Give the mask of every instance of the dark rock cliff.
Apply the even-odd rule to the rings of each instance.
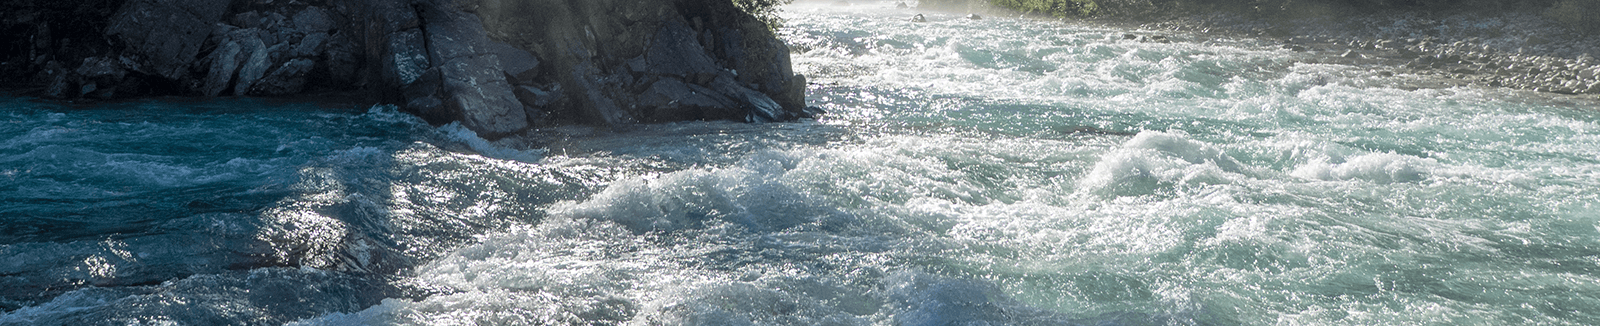
[[[437,125],[456,121],[490,139],[521,133],[534,126],[571,123],[605,125],[694,120],[785,121],[804,116],[804,78],[791,72],[788,49],[761,22],[724,0],[134,0],[53,1],[17,0],[0,4],[0,30],[9,36],[0,42],[0,83],[35,90],[40,96],[63,99],[105,99],[166,95],[199,96],[281,96],[308,93],[342,92],[394,104]]]

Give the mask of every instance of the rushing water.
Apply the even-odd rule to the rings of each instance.
[[[859,1],[854,7],[791,5],[784,37],[796,48],[795,69],[811,77],[810,101],[831,112],[821,120],[787,124],[689,123],[642,126],[618,133],[561,127],[543,151],[516,151],[489,144],[454,125],[436,129],[385,106],[360,109],[250,100],[156,100],[76,106],[0,98],[0,322],[5,325],[564,325],[1600,325],[1600,102],[1589,99],[1489,88],[1417,88],[1419,76],[1386,74],[1390,67],[1323,63],[1325,54],[1292,52],[1265,41],[1170,34],[1171,44],[1123,39],[1129,31],[1018,19],[967,20],[956,14],[926,12],[930,23],[908,23],[911,12]]]

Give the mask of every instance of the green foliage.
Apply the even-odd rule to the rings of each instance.
[[[783,23],[782,18],[778,16],[779,6],[785,5],[790,3],[794,0],[732,0],[735,6],[744,11],[752,15],[766,25],[775,32]]]
[[[1045,14],[1057,17],[1088,16],[1096,13],[1100,7],[1094,0],[988,0],[993,5],[1026,13],[1034,13]]]

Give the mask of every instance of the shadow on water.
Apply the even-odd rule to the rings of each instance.
[[[714,122],[643,126],[627,131],[561,130],[545,142],[561,152],[546,160],[541,153],[495,147],[460,128],[435,128],[386,106],[361,111],[304,104],[231,99],[193,102],[150,101],[67,107],[16,100],[0,103],[0,119],[19,122],[0,126],[0,212],[0,325],[175,321],[209,324],[279,324],[335,312],[354,312],[379,304],[384,298],[422,298],[434,293],[402,281],[414,267],[495,230],[539,223],[552,203],[586,198],[616,177],[728,164],[751,151],[788,144],[820,144],[838,140],[837,129],[807,124],[758,125]],[[485,156],[533,157],[537,162],[498,159]]]
[[[306,103],[237,99],[194,101],[167,99],[68,106],[11,98],[0,100],[0,130],[0,203],[0,277],[0,323],[151,322],[161,319],[213,324],[278,324],[334,311],[355,311],[377,304],[381,299],[422,295],[392,281],[420,260],[455,245],[488,228],[538,221],[537,205],[579,196],[600,177],[580,171],[571,173],[444,150],[439,147],[463,147],[459,141],[407,115],[380,106],[364,111]],[[250,316],[230,316],[243,306]]]

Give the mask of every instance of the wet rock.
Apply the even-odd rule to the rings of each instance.
[[[152,94],[251,95],[287,95],[309,89],[368,90],[381,101],[398,103],[436,123],[456,121],[490,139],[526,128],[529,117],[560,113],[559,121],[610,125],[678,119],[784,120],[804,113],[805,78],[789,68],[789,49],[759,21],[726,2],[710,0],[652,1],[501,1],[502,10],[480,10],[476,1],[436,0],[388,1],[299,1],[123,0],[110,3],[94,35],[72,35],[79,46],[70,45],[55,27],[43,26],[26,30],[25,38],[42,40],[6,42],[30,53],[6,57],[0,70],[9,74],[31,64],[24,73],[56,97],[107,96],[123,89],[153,90]],[[639,98],[675,98],[699,105],[657,105],[698,112],[637,110]],[[71,56],[38,52],[57,48],[82,50]],[[527,12],[552,13],[539,19],[528,19]]]
[[[486,139],[495,139],[527,128],[526,112],[521,103],[515,96],[511,85],[504,80],[502,71],[493,68],[488,56],[480,56],[446,62],[438,68],[443,79],[441,92],[446,110],[460,113],[462,125],[477,132]]]
[[[284,95],[300,93],[304,89],[307,74],[315,67],[315,62],[305,58],[298,58],[289,61],[275,69],[252,86],[250,94],[257,95]]]
[[[965,17],[965,18],[971,20],[981,20],[984,18],[983,17],[977,14],[970,14]]]
[[[537,77],[540,61],[531,53],[501,42],[490,42],[488,51],[498,57],[508,81],[518,85],[532,85]]]
[[[722,72],[722,68],[711,58],[695,39],[695,32],[680,20],[670,20],[660,28],[650,42],[650,46],[645,58],[646,71],[652,74],[674,76],[696,84],[704,84]]]
[[[899,9],[907,9],[910,7],[904,2],[897,2],[896,4],[896,8]]]
[[[1391,49],[1389,50],[1397,49],[1397,45],[1394,40],[1384,39],[1374,43],[1374,47],[1378,49]]]
[[[421,29],[408,29],[388,34],[386,49],[387,55],[381,56],[383,75],[389,85],[407,85],[413,82],[432,66],[429,57]]]
[[[912,22],[916,22],[920,23],[921,22],[927,22],[927,20],[924,15],[920,14],[916,14],[909,20]]]
[[[245,57],[240,66],[240,68],[234,88],[234,94],[239,95],[249,95],[248,91],[271,67],[270,50],[262,40],[256,37],[250,37],[242,41],[242,46]]]
[[[806,88],[809,83],[804,75],[796,74],[791,77],[784,94],[791,99],[797,98],[803,100],[805,97]]]
[[[230,86],[234,75],[244,57],[241,53],[243,49],[239,42],[231,40],[212,52],[207,59],[210,63],[204,82],[202,92],[205,96],[212,97],[218,96]]]
[[[127,72],[118,59],[102,57],[92,57],[84,60],[83,62],[75,71],[79,76],[89,79],[112,79],[119,80],[126,76]]]
[[[570,81],[568,85],[572,85],[572,91],[577,93],[579,100],[590,105],[590,110],[579,114],[589,115],[588,120],[601,122],[606,125],[622,125],[638,122],[636,117],[625,111],[618,105],[615,98],[607,95],[607,90],[601,82],[603,74],[590,62],[581,62],[572,68],[570,74],[577,77]]]
[[[309,34],[302,38],[300,42],[295,46],[290,55],[297,58],[315,57],[321,54],[324,45],[327,41],[330,35],[320,32]]]
[[[292,19],[298,30],[303,33],[325,33],[335,28],[335,23],[324,9],[317,7],[308,7],[294,15]]]
[[[744,121],[751,122],[771,122],[791,120],[796,117],[784,110],[782,106],[765,94],[740,85],[730,77],[720,76],[707,86],[713,90],[732,99],[742,108],[748,111]]]
[[[808,106],[802,111],[804,116],[808,118],[814,118],[819,117],[827,113],[827,111],[820,107],[814,106]]]
[[[430,62],[436,63],[442,83],[436,96],[443,101],[443,108],[452,116],[460,116],[462,125],[489,139],[494,139],[524,130],[528,127],[527,111],[515,95],[514,88],[508,80],[502,60],[495,52],[495,43],[489,40],[479,17],[474,14],[453,11],[439,6],[425,6],[422,15],[426,24],[427,44]],[[532,63],[518,62],[529,66],[518,69],[532,69]]]
[[[461,116],[456,112],[447,112],[443,100],[439,97],[443,94],[441,90],[443,81],[439,69],[435,68],[420,73],[412,82],[401,87],[402,95],[405,101],[401,107],[429,122],[459,121]]]
[[[198,0],[129,0],[112,18],[106,30],[107,35],[120,41],[126,47],[127,53],[137,57],[138,64],[152,74],[175,80],[184,78],[191,64],[195,61],[205,41],[228,8],[228,1]]]
[[[648,109],[647,120],[653,122],[715,119],[729,116],[738,116],[741,112],[736,102],[729,98],[702,86],[689,84],[675,78],[661,78],[655,82],[645,91],[638,96],[637,105]]]
[[[116,87],[121,84],[128,73],[126,64],[121,59],[102,57],[91,57],[84,60],[73,72],[81,81],[77,96],[103,98],[110,98],[114,96]]]
[[[275,44],[270,43],[267,50],[269,57],[269,62],[275,65],[289,60],[292,53],[296,47],[294,43],[279,43]]]
[[[537,87],[529,86],[518,86],[514,91],[516,96],[519,101],[528,107],[535,108],[545,108],[559,99],[560,93],[560,89],[550,90],[545,90]]]
[[[70,94],[72,85],[69,79],[69,72],[63,70],[59,68],[48,68],[41,74],[49,81],[46,85],[44,92],[45,96],[51,98],[66,98],[75,94]],[[47,64],[52,64],[59,65],[56,61],[52,61]]]

